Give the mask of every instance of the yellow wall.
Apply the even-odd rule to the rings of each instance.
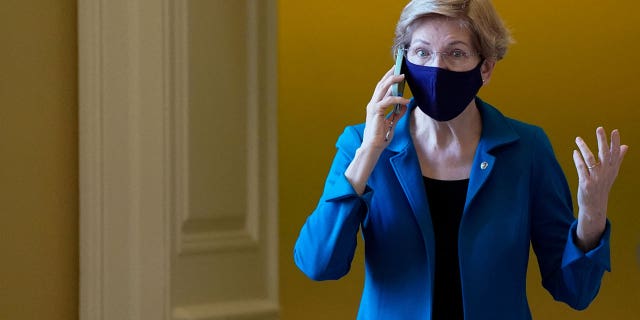
[[[512,30],[516,41],[505,59],[499,63],[489,86],[479,95],[510,116],[542,126],[550,137],[574,193],[577,180],[571,157],[575,135],[582,135],[594,146],[594,132],[597,125],[621,129],[623,142],[632,145],[610,198],[609,214],[613,224],[612,248],[613,272],[605,275],[600,295],[587,311],[573,311],[552,299],[541,287],[537,266],[531,263],[529,275],[529,296],[534,318],[545,319],[630,319],[640,314],[640,270],[638,252],[640,241],[640,220],[633,191],[640,178],[638,166],[640,141],[640,105],[637,101],[640,67],[640,27],[636,24],[640,3],[632,0],[611,1],[577,0],[543,3],[530,0],[502,0],[493,2]],[[357,1],[315,1],[279,0],[279,79],[280,207],[280,258],[282,319],[353,319],[357,310],[363,275],[361,247],[353,265],[351,274],[339,281],[317,283],[306,279],[295,267],[292,260],[292,248],[300,227],[316,204],[334,151],[334,143],[344,126],[364,121],[364,108],[378,79],[392,64],[390,49],[394,27],[404,2],[381,0]]]
[[[77,319],[78,294],[78,240],[77,169],[76,0],[37,0],[33,1],[1,0],[0,5],[0,121],[0,266],[0,319],[67,320]]]

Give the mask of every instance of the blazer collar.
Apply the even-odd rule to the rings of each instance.
[[[497,147],[511,143],[519,139],[519,135],[516,133],[503,114],[494,107],[487,103],[476,97],[476,105],[480,112],[482,120],[482,129],[480,142],[478,152],[488,153]],[[407,112],[400,120],[397,125],[394,137],[387,149],[394,152],[401,152],[412,146],[413,142],[410,133],[410,114],[416,106],[414,99],[411,99]]]

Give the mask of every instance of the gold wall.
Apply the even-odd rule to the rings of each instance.
[[[585,312],[574,311],[556,301],[541,287],[538,268],[533,257],[530,265],[528,293],[534,319],[631,319],[640,314],[640,269],[638,253],[640,242],[640,220],[633,191],[639,180],[640,114],[637,93],[640,88],[640,27],[637,23],[640,2],[629,0],[608,2],[591,0],[551,2],[499,0],[493,2],[512,31],[516,41],[503,61],[499,62],[489,85],[479,95],[500,109],[507,115],[543,127],[552,140],[557,155],[575,195],[577,178],[572,160],[575,136],[582,135],[595,149],[595,128],[601,124],[607,129],[620,128],[623,141],[631,146],[609,200],[609,216],[612,222],[612,272],[605,275],[599,296]],[[364,109],[378,80],[392,65],[390,49],[395,23],[405,2],[376,0],[362,1],[313,1],[279,0],[279,101],[280,185],[280,258],[282,319],[355,319],[363,279],[362,252],[361,246],[348,276],[338,281],[316,282],[307,279],[293,264],[292,249],[299,230],[318,200],[334,151],[334,142],[345,125],[363,122]]]
[[[76,65],[77,61],[76,20],[76,0],[38,0],[32,1],[2,0],[0,4],[0,39],[2,43],[0,51],[0,215],[2,219],[0,223],[0,319],[41,320],[77,320],[78,294],[78,255],[77,112]]]

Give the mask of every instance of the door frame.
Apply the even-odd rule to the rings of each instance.
[[[137,319],[174,319],[171,301],[171,263],[175,245],[172,224],[175,220],[174,137],[174,80],[172,10],[176,0],[78,0],[79,88],[80,262],[79,314],[81,320]],[[263,79],[266,88],[265,107],[269,108],[266,153],[267,170],[266,183],[274,187],[267,196],[272,200],[265,211],[269,243],[268,251],[269,301],[270,313],[277,313],[278,298],[277,279],[277,152],[276,0],[248,0],[249,6],[260,7],[267,15],[267,27],[265,33],[267,53],[263,58],[267,65]],[[228,319],[230,314],[247,318],[235,309],[226,314],[213,310],[192,318],[199,319]]]

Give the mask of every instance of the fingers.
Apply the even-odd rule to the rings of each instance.
[[[611,153],[612,161],[617,161],[617,165],[620,166],[629,148],[627,145],[620,145],[620,134],[617,129],[612,131],[611,136]]]
[[[612,131],[611,138],[612,143],[610,147],[607,140],[606,132],[603,127],[598,127],[596,130],[596,136],[598,148],[598,156],[596,157],[581,137],[576,137],[576,144],[579,149],[585,164],[586,164],[587,168],[596,166],[600,163],[610,165],[613,161],[617,159],[617,152],[614,156],[613,150],[616,149],[619,154],[619,135],[616,130]],[[615,147],[617,143],[617,148]]]
[[[380,100],[380,105],[385,109],[389,106],[393,106],[397,105],[406,106],[410,101],[411,100],[402,97],[394,96],[386,96],[381,102]]]
[[[606,164],[611,164],[611,151],[607,141],[606,133],[603,127],[599,127],[596,129],[596,133],[598,148],[598,155],[601,163]]]
[[[619,131],[616,129],[611,132],[610,141],[608,144],[606,130],[602,127],[598,127],[596,130],[596,135],[598,147],[597,159],[591,151],[583,139],[579,137],[576,138],[576,145],[578,146],[579,152],[574,151],[574,161],[579,172],[591,174],[598,171],[595,167],[601,164],[606,170],[610,169],[614,172],[613,176],[617,175],[618,170],[624,157],[628,150],[628,146],[620,143],[621,140]],[[583,166],[587,170],[581,169]],[[575,155],[579,156],[577,159]]]
[[[622,160],[628,149],[628,146],[624,145],[621,145],[620,140],[621,140],[619,130],[616,129],[612,130],[610,137],[610,145],[607,141],[607,138],[605,129],[599,126],[596,130],[596,135],[599,149],[598,156],[602,163],[615,166],[619,166]]]
[[[394,67],[385,73],[378,83],[370,101],[367,106],[367,117],[363,142],[376,147],[385,147],[392,138],[394,129],[397,122],[406,112],[406,105],[411,101],[401,96],[396,96],[392,95],[391,90],[392,85],[404,81],[404,75],[393,75]],[[398,113],[393,112],[389,117],[388,112],[391,107],[399,104],[400,108]]]
[[[580,181],[584,180],[585,177],[589,175],[587,167],[584,162],[580,153],[578,150],[574,150],[573,153],[573,158],[576,168],[579,180]]]
[[[393,75],[394,68],[390,68],[378,83],[375,90],[374,94],[372,98],[372,102],[377,101],[381,101],[387,97],[391,95],[391,86],[396,83],[399,83],[404,80],[404,75],[400,75],[396,76]]]
[[[375,115],[383,117],[387,114],[388,109],[392,106],[399,105],[402,107],[406,106],[411,100],[401,97],[392,96],[388,96],[377,102],[371,102],[367,107],[367,113],[371,116]]]
[[[578,146],[580,153],[582,156],[582,162],[587,168],[595,166],[599,163],[585,142],[581,137],[577,137],[576,140],[576,145]]]
[[[385,89],[385,80],[392,76],[393,72],[393,68],[386,72],[382,78],[377,84],[372,98],[372,102],[374,101],[378,101],[382,100],[387,93],[388,89],[389,88]]]
[[[629,147],[627,145],[623,145],[621,146],[620,147],[620,151],[619,162],[622,163],[622,161],[627,152]]]
[[[616,160],[620,159],[621,153],[620,140],[620,136],[619,131],[616,129],[611,132],[611,145],[609,151],[611,155],[611,160]]]

